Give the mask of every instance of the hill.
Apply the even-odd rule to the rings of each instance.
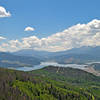
[[[28,67],[33,66],[39,64],[40,64],[41,60],[39,58],[33,57],[29,57],[17,55],[14,55],[10,53],[4,52],[0,52],[0,66],[5,67],[19,67],[28,66],[26,67],[30,66]]]
[[[78,69],[71,68],[67,67],[68,68],[61,67],[47,66],[49,67],[45,67],[41,69],[32,71],[32,73],[34,73],[36,75],[40,75],[41,77],[41,75],[45,77],[46,76],[47,78],[47,76],[52,79],[58,81],[62,81],[71,83],[75,84],[73,83],[78,84],[78,83],[81,84],[87,84],[88,81],[88,83],[91,82],[89,83],[93,82],[96,83],[94,82],[99,82],[100,80],[100,78],[92,74],[82,70]]]
[[[43,68],[44,69],[29,72],[25,72],[12,70],[1,68],[0,69],[0,100],[100,100],[100,78],[88,73],[81,70],[74,69],[70,68],[60,68],[60,69],[57,67],[50,66]],[[69,80],[70,77],[70,82]],[[77,81],[80,80],[82,81]],[[83,76],[83,80],[82,78]],[[87,80],[86,78],[87,76]],[[72,82],[71,80],[72,78]],[[84,79],[84,83],[83,81]],[[76,79],[73,79],[74,78]]]

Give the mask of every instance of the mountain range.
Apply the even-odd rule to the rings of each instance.
[[[27,66],[31,67],[35,65],[36,65],[40,64],[41,60],[39,58],[33,57],[29,56],[31,57],[22,56],[18,55],[11,54],[13,53],[4,52],[0,52],[0,66],[3,67],[25,67],[25,66],[29,67]]]
[[[100,77],[79,69],[59,67],[57,65],[56,67],[52,66],[47,66],[43,68],[36,70],[26,72],[9,69],[4,68],[0,68],[0,100],[100,100]],[[26,67],[24,66],[30,67],[40,64],[41,62],[50,61],[54,61],[60,63],[78,63],[76,64],[82,63],[86,63],[90,61],[100,61],[100,56],[99,50],[100,52],[100,47],[82,47],[80,48],[75,48],[67,51],[57,52],[37,51],[31,49],[23,50],[11,53],[5,52],[0,52],[0,67]]]
[[[38,51],[30,49],[21,50],[13,53],[13,54],[17,55],[28,56],[37,57],[45,61],[52,61],[60,63],[64,63],[62,64],[67,63],[85,63],[95,61],[100,61],[100,46],[93,47],[87,46],[88,47],[84,46],[79,48],[74,48],[69,50],[58,52],[52,52],[42,51]]]
[[[26,49],[15,52],[7,53],[9,52],[0,52],[0,66],[7,67],[21,67],[30,66],[28,67],[32,66],[31,67],[35,65],[39,65],[42,62],[56,62],[62,64],[84,64],[89,62],[93,62],[100,61],[100,46],[96,47],[91,47],[87,46],[89,47],[74,48],[70,50],[58,52],[52,52],[42,51],[38,51],[31,49]]]

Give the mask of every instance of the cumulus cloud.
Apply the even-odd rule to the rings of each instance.
[[[27,27],[23,30],[26,31],[34,31],[36,29],[32,27]]]
[[[6,39],[5,37],[1,37],[0,35],[0,41]]]
[[[39,39],[38,37],[34,36],[27,37],[23,38],[20,40],[12,40],[7,43],[3,44],[5,43],[2,44],[2,48],[4,48],[8,51],[14,51],[24,49],[31,48],[37,50],[38,50],[55,51],[53,52],[57,51],[61,51],[70,49],[84,46],[100,46],[100,20],[95,19],[90,22],[86,24],[78,24],[68,28],[61,32],[59,32],[45,38],[43,38]]]
[[[7,12],[5,8],[1,6],[0,7],[0,17],[10,17],[11,16],[10,12]]]

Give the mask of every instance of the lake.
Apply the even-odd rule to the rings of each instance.
[[[40,65],[36,65],[33,67],[22,67],[16,68],[16,70],[25,71],[30,71],[43,68],[43,67],[51,65],[53,66],[62,67],[68,67],[81,69],[85,69],[85,66],[88,66],[86,65],[73,64],[59,64],[55,62],[41,62],[41,64]]]

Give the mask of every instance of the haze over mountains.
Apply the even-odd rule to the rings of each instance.
[[[0,52],[0,67],[22,67],[26,66],[29,67],[27,66],[32,67],[34,65],[40,64],[41,60],[39,58],[33,57],[28,57],[24,56],[14,55],[10,53],[2,52]]]
[[[96,46],[98,47],[88,47],[74,48],[70,50],[59,52],[53,52],[41,51],[37,51],[30,49],[21,50],[16,52],[10,53],[4,52],[0,52],[0,66],[10,67],[14,66],[13,67],[15,66],[16,67],[28,66],[31,67],[35,65],[39,65],[41,62],[45,62],[47,61],[51,62],[55,62],[63,64],[70,64],[68,63],[75,64],[84,64],[89,62],[93,62],[100,61],[100,46]]]
[[[74,48],[66,51],[56,52],[39,51],[37,51],[30,49],[26,49],[15,52],[12,54],[26,56],[38,57],[40,58],[41,56],[41,60],[45,60],[44,59],[48,61],[54,61],[60,63],[82,63],[94,61],[100,61],[100,54],[99,56],[100,52],[100,46],[92,47],[88,46],[86,47],[85,45],[84,47],[78,48]]]

